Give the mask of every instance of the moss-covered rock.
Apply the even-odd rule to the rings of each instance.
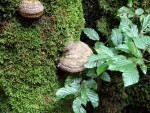
[[[52,113],[68,113],[69,108],[63,107],[63,101],[58,103],[53,100],[56,90],[60,87],[57,78],[57,70],[56,68],[59,55],[59,51],[66,40],[72,39],[75,40],[79,40],[82,29],[84,26],[84,20],[83,16],[81,0],[72,0],[74,1],[66,0],[43,0],[43,4],[45,8],[45,14],[42,18],[34,20],[28,20],[18,15],[16,11],[18,0],[5,0],[1,1],[0,8],[0,14],[4,17],[0,17],[4,23],[0,35],[0,88],[1,92],[0,97],[0,112],[5,113],[43,113],[47,112]],[[5,21],[6,17],[9,20]]]

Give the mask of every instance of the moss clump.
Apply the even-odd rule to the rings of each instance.
[[[63,102],[58,103],[53,100],[56,90],[60,87],[57,78],[57,73],[56,64],[59,55],[59,51],[64,43],[65,40],[68,39],[79,40],[82,29],[84,26],[84,21],[82,9],[81,0],[76,0],[72,1],[68,0],[57,0],[53,1],[49,0],[42,0],[46,10],[45,16],[39,19],[35,20],[28,20],[14,14],[15,9],[16,5],[12,4],[11,17],[6,23],[3,27],[3,31],[0,35],[0,89],[2,93],[0,95],[0,101],[1,99],[0,108],[0,112],[5,113],[5,112],[18,113],[43,113],[47,112],[54,113],[67,113],[69,112],[67,108],[63,107]],[[4,7],[3,11],[7,11],[7,7]],[[10,15],[6,13],[6,18]],[[1,5],[3,5],[7,2],[5,2]]]
[[[116,16],[117,12],[118,9],[123,6],[126,6],[128,2],[128,0],[121,1],[119,0],[98,0],[99,2],[100,7],[104,13],[108,13],[113,15]],[[136,9],[137,8],[141,8],[145,9],[145,10],[149,8],[150,5],[149,0],[142,0],[144,1],[137,0],[133,0],[133,6],[132,7]]]
[[[81,34],[81,32],[85,22],[84,23],[83,12],[82,7],[81,0],[57,0],[51,3],[56,4],[58,5],[52,5],[52,10],[54,13],[54,19],[57,24],[55,24],[55,28],[61,37],[67,38],[68,41],[68,38],[79,40],[79,38]],[[61,6],[63,7],[60,7]]]
[[[97,25],[96,26],[98,31],[102,33],[102,34],[108,38],[110,35],[111,31],[110,27],[112,26],[109,26],[107,22],[108,22],[108,21],[107,17],[104,16],[102,17],[98,20],[97,21]]]
[[[126,5],[127,4],[127,0],[123,1],[117,0],[98,0],[99,2],[99,4],[104,13],[109,13],[113,15],[117,13],[116,11],[122,6]]]
[[[119,0],[98,0],[99,2],[99,6],[101,9],[101,16],[97,21],[97,27],[98,31],[100,31],[102,35],[106,36],[106,37],[110,36],[111,29],[118,25],[119,22],[117,16],[117,12],[119,8],[123,6],[127,6],[128,0],[121,1]],[[150,3],[149,0],[142,0],[144,1],[137,0],[133,0],[133,6],[131,6],[135,9],[140,8],[146,9],[145,10],[149,8],[150,7]],[[107,27],[108,26],[110,27]]]
[[[12,18],[16,11],[18,4],[20,0],[1,0],[0,3],[0,11],[1,17],[6,18],[4,19],[8,19]]]

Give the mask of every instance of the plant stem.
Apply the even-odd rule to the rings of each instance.
[[[107,44],[110,39],[109,37],[108,37],[104,44]]]
[[[150,63],[150,61],[144,58],[143,59],[146,63]]]
[[[150,46],[150,44],[148,45],[146,45],[148,46],[144,49],[142,55],[143,53],[143,57],[146,51]]]

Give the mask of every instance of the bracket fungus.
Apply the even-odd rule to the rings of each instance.
[[[59,61],[58,67],[64,71],[68,72],[73,73],[79,72],[84,70],[83,64],[84,65],[87,61],[87,57],[91,54],[93,53],[91,49],[90,49],[88,45],[80,41],[75,41],[77,42],[72,42],[67,45],[64,49],[65,53],[66,52],[65,56],[60,58],[60,63]]]
[[[24,17],[29,18],[36,18],[40,17],[43,13],[44,11],[44,7],[40,1],[36,0],[22,0],[19,5],[18,10],[20,14]]]

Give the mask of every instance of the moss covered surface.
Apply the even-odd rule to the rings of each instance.
[[[63,45],[66,40],[79,40],[82,29],[84,26],[84,20],[83,16],[81,0],[47,0],[43,0],[43,4],[45,8],[45,15],[38,19],[33,20],[29,20],[22,17],[16,12],[17,6],[19,2],[18,0],[2,0],[0,6],[1,22],[0,45],[0,92],[1,90],[0,99],[0,112],[5,113],[43,113],[47,112],[52,113],[68,113],[70,108],[64,107],[65,105],[63,101],[59,102],[55,102],[53,99],[55,95],[56,90],[60,87],[59,81],[57,79],[57,71],[56,67],[58,58],[60,54],[59,52]]]
[[[119,22],[119,18],[117,16],[117,11],[120,7],[125,6],[127,6],[128,0],[121,0],[123,1],[117,0],[98,0],[99,4],[100,11],[99,11],[101,16],[98,20],[97,18],[97,26],[96,26],[98,31],[104,36],[107,38],[110,36],[111,30],[113,28],[117,26],[118,26]],[[133,6],[131,6],[135,9],[140,8],[144,8],[142,9],[146,10],[150,7],[150,3],[149,0],[141,0],[143,1],[137,0],[132,0],[133,2]]]
[[[0,3],[0,70],[0,112],[5,113],[70,113],[71,104],[67,104],[71,101],[68,100],[56,102],[53,99],[56,91],[60,86],[60,84],[57,77],[58,75],[56,66],[61,49],[67,40],[79,40],[82,29],[84,26],[84,21],[81,0],[41,0],[45,8],[45,14],[41,18],[33,20],[29,20],[22,17],[16,12],[19,0],[1,0]],[[99,80],[99,88],[98,92],[100,97],[100,106],[94,110],[90,107],[90,113],[128,113],[127,107],[130,109],[135,108],[143,108],[150,112],[150,89],[149,91],[150,81],[149,76],[146,78],[141,76],[141,81],[136,85],[124,89],[120,73],[110,73],[112,79],[112,83],[106,83]],[[103,38],[108,38],[111,32],[111,29],[118,25],[118,21],[116,17],[115,17],[117,9],[126,4],[128,0],[124,1],[104,0],[96,0],[95,5],[99,2],[99,6],[91,6],[88,1],[83,0],[82,3],[87,3],[84,6],[84,11],[87,24],[86,26],[96,28],[96,22],[97,24],[97,30]],[[146,8],[150,6],[149,0],[134,0],[135,8],[141,7]],[[135,109],[135,113],[145,113],[145,112],[139,110],[138,112]],[[94,10],[98,12],[92,12],[94,8]],[[87,13],[86,11],[90,11]],[[132,109],[132,113],[134,113]]]

